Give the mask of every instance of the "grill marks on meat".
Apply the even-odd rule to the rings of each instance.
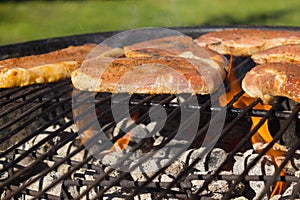
[[[246,75],[242,82],[242,87],[247,94],[252,97],[258,97],[262,99],[264,103],[270,103],[274,96],[282,96],[290,98],[296,102],[300,103],[300,64],[282,63],[268,63],[266,64],[259,65],[250,70]]]
[[[89,45],[77,46],[71,46],[67,48],[60,50],[54,51],[49,53],[38,55],[27,56],[18,58],[13,58],[0,61],[0,88],[6,88],[18,86],[24,86],[33,84],[40,83],[54,82],[64,78],[70,77],[71,73],[80,66],[81,63],[86,57],[96,46],[95,44],[87,44]]]
[[[300,45],[298,44],[290,44],[288,45],[284,45],[275,47],[268,49],[256,54],[254,54],[250,57],[258,64],[270,63],[279,62],[284,62],[295,63],[300,64]]]
[[[200,46],[204,46],[221,54],[230,54],[234,56],[248,56],[276,46],[284,45],[289,44],[300,44],[300,32],[295,31],[279,30],[253,29],[230,29],[226,30],[222,30],[214,32],[210,32],[201,36],[195,40]]]
[[[101,57],[93,58],[84,62],[81,67],[72,74],[72,82],[77,89],[101,92],[109,92],[116,93],[120,92],[133,93],[162,94],[190,93],[205,94],[212,93],[222,84],[225,77],[225,68],[228,64],[226,59],[222,56],[214,52],[208,52],[196,45],[190,37],[184,36],[169,37],[152,40],[124,47],[125,58],[117,58]],[[214,57],[214,61],[209,59]]]

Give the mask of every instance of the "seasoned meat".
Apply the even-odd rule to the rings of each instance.
[[[13,58],[0,61],[0,88],[6,88],[18,86],[24,86],[38,83],[42,83],[53,82],[70,76],[72,71],[78,68],[82,62],[87,56],[96,46],[95,44],[88,44],[90,45],[76,46],[71,46],[67,48],[40,55],[34,55],[17,58]]]
[[[122,92],[135,93],[158,94],[194,93],[201,94],[206,94],[214,92],[223,82],[225,75],[224,66],[220,66],[217,62],[206,60],[189,59],[178,57],[162,57],[158,58],[144,57],[139,57],[135,58],[120,58],[116,59],[108,58],[95,58],[85,61],[81,67],[72,74],[72,82],[76,89],[103,92],[110,92],[115,93]]]
[[[289,45],[284,45],[275,47],[268,49],[256,54],[254,54],[250,57],[258,64],[270,63],[279,62],[284,62],[295,63],[300,64],[300,44],[287,44]]]
[[[226,62],[226,58],[219,54],[206,48],[199,48],[199,45],[196,44],[191,37],[181,35],[179,36],[172,36],[155,39],[142,42],[134,44],[130,46],[124,46],[124,52],[127,57],[152,57],[171,56],[175,56],[183,57],[192,58],[196,56],[198,57],[211,59],[217,62],[224,63]]]
[[[202,35],[195,40],[198,45],[206,47],[217,52],[221,54],[230,54],[234,56],[249,56],[256,53],[263,51],[263,50],[277,46],[288,44],[300,44],[300,32],[298,31],[277,30],[257,29],[230,29],[226,30],[222,30],[214,32],[210,32],[206,34]]]
[[[262,99],[264,103],[270,103],[274,96],[282,96],[290,98],[296,102],[300,103],[300,64],[282,63],[268,63],[266,64],[259,65],[251,69],[246,75],[242,81],[242,87],[247,94],[252,97],[258,97]]]
[[[194,93],[201,94],[208,94],[213,92],[222,85],[226,74],[225,70],[228,65],[226,58],[215,52],[204,49],[195,44],[191,38],[187,36],[171,36],[167,37],[151,40],[124,47],[124,53],[125,57],[114,58],[108,57],[98,57],[87,60],[83,63],[81,67],[72,74],[72,81],[75,88],[83,90],[118,93],[119,92],[137,93],[158,94]]]

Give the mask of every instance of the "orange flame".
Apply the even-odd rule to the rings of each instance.
[[[131,137],[131,131],[129,131],[129,132],[125,134],[122,138],[118,139],[113,145],[110,150],[110,152],[121,150],[122,151],[126,149],[130,141]],[[139,112],[134,112],[132,118],[132,120],[131,124],[135,122],[138,118],[139,114]]]
[[[232,100],[232,98],[242,90],[232,65],[232,54],[230,57],[230,65],[227,77],[229,83],[230,89],[227,93],[221,96],[219,100],[221,106],[226,106],[228,102]],[[265,122],[253,136],[252,135],[251,141],[256,152],[262,151],[264,146],[269,143],[273,140],[273,138],[270,133],[268,127],[268,119]],[[285,155],[287,151],[285,147],[277,143],[275,143],[273,147],[265,154],[271,157],[274,164],[276,168],[282,163],[280,161],[276,162],[276,157]],[[246,94],[242,95],[238,101],[233,104],[233,107],[238,108],[242,108],[248,106],[254,99],[250,97]],[[282,194],[284,190],[287,186],[287,183],[283,182],[276,182],[272,192],[271,197],[277,194]],[[263,105],[259,103],[253,108],[256,109],[264,110],[268,110],[272,107],[269,105]],[[258,124],[261,119],[260,117],[251,117],[252,121],[252,125],[251,130]],[[281,171],[280,173],[281,177],[285,175],[285,171]],[[256,145],[261,144],[263,145]]]

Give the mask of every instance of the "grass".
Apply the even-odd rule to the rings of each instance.
[[[77,34],[144,27],[198,26],[203,25],[240,25],[299,26],[300,12],[300,0],[253,0],[249,1],[243,0],[144,0],[103,0],[101,1],[28,1],[14,2],[8,1],[0,3],[0,45],[20,42],[45,38]]]

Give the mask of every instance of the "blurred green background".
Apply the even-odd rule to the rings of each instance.
[[[90,1],[85,0],[81,1],[47,1],[0,1],[0,45],[27,41],[45,38],[87,33],[96,32],[128,29],[140,27],[161,27],[215,25],[253,25],[284,26],[299,26],[300,14],[300,0],[139,0],[135,1],[131,0],[112,0]]]

